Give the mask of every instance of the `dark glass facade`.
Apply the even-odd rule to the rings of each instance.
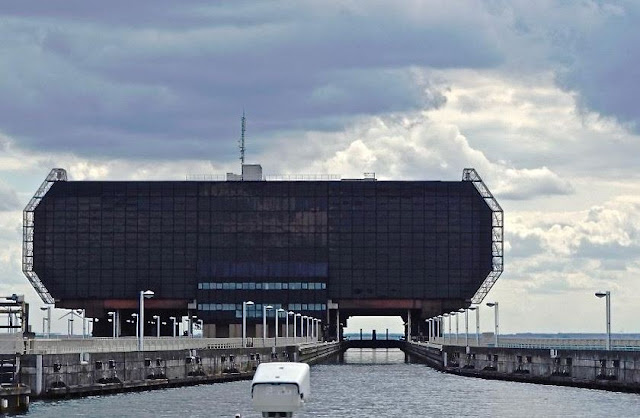
[[[236,322],[241,315],[241,301],[252,300],[257,304],[249,308],[249,318],[260,318],[262,303],[317,316],[327,308],[328,300],[361,299],[470,299],[491,270],[491,211],[470,182],[409,181],[192,182],[55,182],[36,209],[34,223],[34,270],[56,300],[136,299],[138,290],[153,289],[158,299],[197,301],[198,316],[208,322]]]

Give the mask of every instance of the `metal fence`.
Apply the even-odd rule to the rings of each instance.
[[[110,338],[99,338],[51,339],[30,339],[24,341],[24,354],[56,354],[90,352],[124,352],[137,351],[138,338],[132,337]],[[242,348],[242,338],[208,338],[170,337],[144,337],[144,351],[156,351],[213,348]],[[264,340],[260,338],[247,338],[247,347],[254,347],[258,348],[294,345],[298,344],[311,343],[311,339],[299,338],[290,338],[281,337],[277,338],[268,338]]]
[[[505,348],[557,349],[605,350],[606,346],[605,338],[527,338],[527,337],[499,336],[498,341],[498,347]],[[432,338],[430,342],[438,345],[459,346],[466,346],[465,334],[458,334],[457,339],[455,334],[445,334],[441,337]],[[634,351],[640,350],[640,339],[611,339],[611,350]],[[469,334],[468,341],[468,345],[472,347],[496,347],[494,334],[483,333],[479,339],[479,345],[475,334]]]

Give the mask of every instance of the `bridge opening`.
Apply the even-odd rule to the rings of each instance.
[[[353,316],[348,318],[343,331],[343,338],[352,340],[357,339],[371,340],[372,339],[390,339],[397,340],[403,338],[406,332],[406,324],[401,316]]]

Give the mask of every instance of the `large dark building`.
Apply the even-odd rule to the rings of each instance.
[[[120,311],[124,319],[137,310],[139,292],[150,288],[156,295],[147,301],[148,315],[172,316],[195,315],[205,323],[205,336],[239,336],[243,301],[256,302],[248,307],[249,335],[261,335],[262,306],[266,304],[322,319],[327,335],[336,335],[336,324],[353,315],[410,315],[413,335],[424,332],[424,318],[480,302],[502,271],[502,211],[473,169],[466,169],[462,181],[377,181],[371,178],[334,181],[248,181],[237,175],[233,181],[66,181],[66,171],[55,168],[25,210],[24,272],[44,300],[59,307],[85,309],[90,317],[106,318],[109,311]],[[134,335],[134,327],[120,320],[121,333]],[[95,327],[97,334],[110,335],[110,324]],[[162,333],[172,334],[170,324]]]

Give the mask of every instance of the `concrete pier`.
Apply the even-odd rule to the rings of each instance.
[[[205,383],[221,382],[251,378],[259,363],[273,361],[298,361],[312,363],[341,350],[340,343],[306,343],[293,345],[282,345],[270,347],[229,348],[194,348],[177,350],[92,352],[25,354],[19,356],[20,364],[17,380],[27,388],[33,398],[58,398],[149,389]]]
[[[569,349],[520,348],[497,347],[478,347],[452,346],[413,342],[405,344],[404,351],[421,359],[431,366],[448,373],[481,378],[578,387],[640,393],[640,351]]]

